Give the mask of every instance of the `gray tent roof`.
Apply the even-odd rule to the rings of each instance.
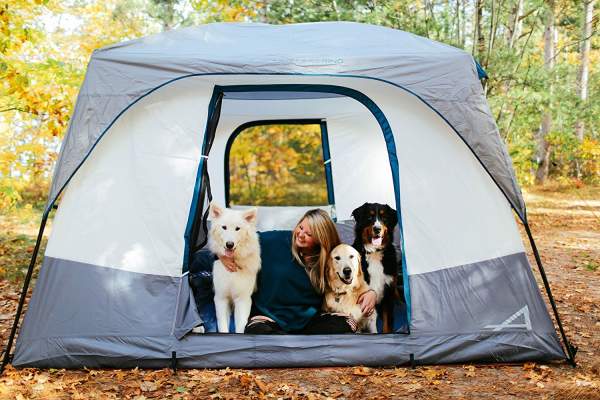
[[[102,48],[93,53],[58,160],[49,197],[49,207],[102,135],[127,107],[154,89],[175,79],[194,74],[246,74],[251,73],[274,74],[327,74],[375,78],[400,86],[418,96],[448,121],[481,162],[523,220],[525,216],[525,207],[510,160],[484,96],[474,60],[471,55],[459,49],[402,31],[346,21],[287,25],[220,23],[171,31]]]

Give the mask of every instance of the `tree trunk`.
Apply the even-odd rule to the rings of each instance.
[[[549,172],[549,170],[551,147],[546,140],[546,135],[550,132],[552,125],[552,117],[550,111],[547,111],[543,113],[541,126],[538,133],[537,148],[538,169],[537,169],[535,177],[535,183],[539,185],[544,184]]]
[[[520,37],[522,30],[522,24],[521,17],[523,13],[523,0],[517,0],[517,2],[512,10],[512,18],[510,18],[509,25],[507,32],[507,46],[511,49],[515,46],[516,40]]]
[[[577,78],[577,84],[578,96],[581,101],[581,107],[585,107],[588,95],[589,61],[591,42],[593,13],[595,2],[597,0],[589,0],[584,3],[584,15],[582,31],[582,40],[580,50],[580,66]],[[585,128],[583,119],[579,119],[576,124],[575,130],[576,136],[581,143],[583,141]]]
[[[475,16],[473,50],[473,54],[482,62],[483,62],[482,58],[485,54],[485,38],[483,32],[483,0],[475,0]]]
[[[552,72],[554,68],[555,60],[555,11],[554,13],[555,4],[554,0],[547,0],[546,21],[544,36],[544,65],[548,73],[548,87],[550,100],[546,110],[543,111],[541,127],[538,133],[537,147],[537,157],[538,167],[536,172],[535,181],[536,184],[543,184],[548,176],[551,149],[546,139],[552,128],[552,122],[551,107],[553,92],[552,88],[553,84],[553,79]]]
[[[460,43],[462,48],[464,49],[466,44],[466,39],[468,35],[467,32],[467,17],[466,13],[467,3],[468,0],[462,0],[461,3],[461,29],[462,35]]]
[[[460,9],[461,3],[462,0],[456,0],[455,3],[455,23],[456,45],[460,47],[461,41],[461,13]]]

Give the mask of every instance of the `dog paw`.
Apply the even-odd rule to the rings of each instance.
[[[191,333],[201,334],[205,333],[205,329],[204,325],[200,325],[192,329]]]

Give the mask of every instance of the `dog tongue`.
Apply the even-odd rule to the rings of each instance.
[[[377,246],[381,246],[382,242],[382,237],[378,237],[380,238],[372,238],[372,245]]]
[[[234,253],[235,252],[231,249],[225,249],[225,255],[229,257],[233,257]]]

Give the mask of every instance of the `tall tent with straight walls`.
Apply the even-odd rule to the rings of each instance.
[[[488,361],[506,362],[564,359],[574,362],[574,348],[567,342],[527,221],[526,209],[511,164],[484,97],[477,64],[467,52],[405,32],[357,23],[335,22],[276,26],[261,24],[212,24],[168,32],[99,49],[92,56],[57,163],[39,238],[53,206],[58,204],[43,262],[16,344],[13,365],[20,367],[164,367],[174,363],[182,367],[261,367],[351,365],[386,365]],[[409,333],[338,335],[270,335],[189,334],[201,320],[187,279],[191,254],[205,246],[207,205],[210,199],[226,205],[230,199],[229,156],[237,134],[246,126],[294,121],[320,124],[324,157],[314,162],[322,163],[327,175],[327,204],[321,205],[342,225],[350,220],[352,210],[367,201],[389,204],[397,210]],[[259,207],[259,230],[290,229],[306,207]],[[531,241],[564,347],[533,276],[514,215],[522,222]],[[25,296],[21,299],[3,364],[8,361]],[[40,239],[25,284],[29,283]]]

